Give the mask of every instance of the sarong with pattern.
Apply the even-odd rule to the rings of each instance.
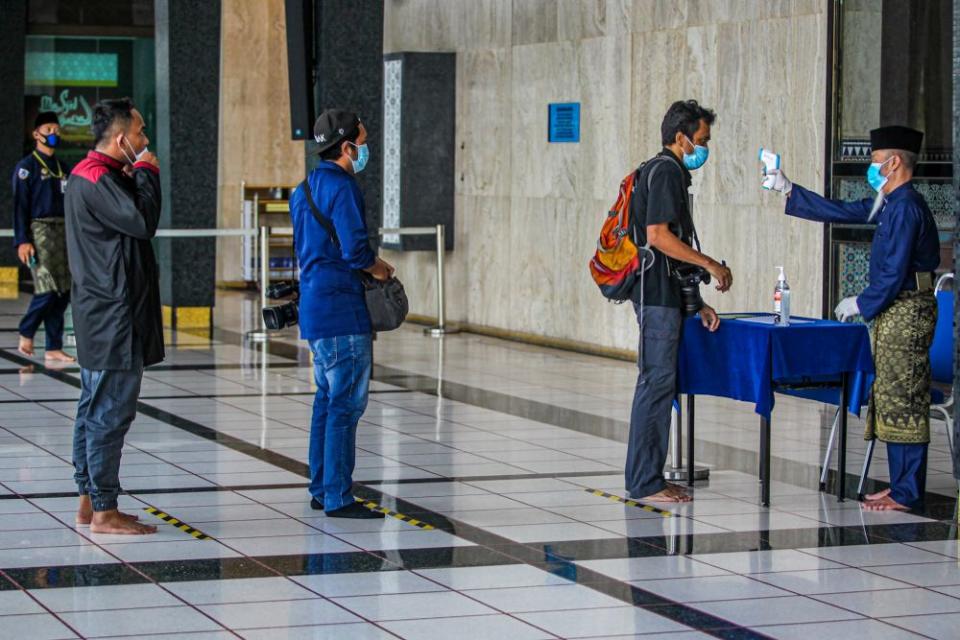
[[[35,295],[53,292],[62,294],[69,293],[71,286],[71,277],[68,265],[64,218],[51,217],[35,219],[31,223],[31,231],[36,252],[37,265],[32,269]]]
[[[874,435],[883,442],[907,444],[924,444],[929,442],[929,419],[931,372],[929,353],[937,320],[937,301],[931,292],[901,292],[893,304],[875,320],[872,337],[876,376],[872,389],[867,417],[865,439],[871,439]]]

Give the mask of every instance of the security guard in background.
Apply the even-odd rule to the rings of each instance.
[[[33,274],[34,296],[19,326],[19,352],[27,356],[34,356],[33,337],[42,322],[46,333],[45,360],[73,363],[74,359],[63,351],[64,316],[69,303],[71,281],[67,261],[64,215],[64,195],[70,167],[55,157],[55,150],[60,141],[60,126],[57,115],[52,112],[40,112],[36,117],[32,134],[36,145],[35,150],[19,162],[13,174],[14,214],[14,241],[20,261],[29,266]]]

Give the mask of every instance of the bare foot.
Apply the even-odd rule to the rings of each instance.
[[[53,350],[45,352],[45,360],[57,361],[58,362],[72,363],[76,361],[76,359],[68,354],[61,350]]]
[[[876,493],[864,495],[867,501],[876,501],[886,497],[892,492],[889,488],[882,491]]]
[[[19,340],[18,351],[23,355],[30,357],[34,356],[34,343],[32,339],[21,336],[20,335]]]
[[[668,485],[666,488],[655,494],[640,499],[641,502],[646,501],[652,502],[675,503],[680,503],[691,502],[693,498],[681,489],[673,485]]]
[[[91,524],[92,518],[94,513],[89,496],[85,495],[80,497],[80,502],[75,520],[77,525],[85,526]],[[120,516],[135,522],[139,520],[138,516],[134,514],[129,514],[117,511]]]
[[[150,525],[146,525],[130,519],[122,514],[117,510],[102,512],[94,512],[90,527],[91,533],[108,534],[131,535],[143,535],[156,533],[157,527]]]
[[[862,503],[862,507],[864,510],[875,511],[909,511],[909,508],[896,502],[888,496],[879,499]]]

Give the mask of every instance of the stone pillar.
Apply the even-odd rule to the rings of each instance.
[[[160,227],[165,229],[216,228],[217,224],[221,1],[188,2],[181,0],[155,0],[155,17],[157,131],[147,133],[152,137],[160,159],[163,208]],[[214,238],[162,238],[157,241],[161,292],[165,324],[175,328],[209,329],[215,297],[215,272],[216,242]]]
[[[13,228],[13,197],[11,187],[11,177],[15,166],[24,154],[23,144],[24,136],[24,76],[27,0],[6,0],[0,3],[0,77],[4,78],[3,91],[0,97],[0,139],[3,143],[0,147],[0,228]],[[18,273],[17,261],[11,238],[1,238],[0,243],[0,285],[16,286]]]
[[[342,108],[359,114],[368,132],[370,159],[366,168],[357,177],[365,201],[368,226],[375,246],[378,242],[377,230],[380,225],[381,214],[383,151],[382,121],[383,105],[383,27],[384,15],[383,0],[314,0],[315,84],[315,104],[318,116],[324,108]],[[307,142],[307,169],[315,168],[317,162],[312,141]]]

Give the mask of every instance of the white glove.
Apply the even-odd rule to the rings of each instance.
[[[846,297],[837,306],[835,310],[835,315],[840,322],[846,322],[853,319],[853,317],[860,315],[860,309],[859,309],[856,297]]]
[[[774,169],[764,174],[761,185],[764,189],[777,191],[785,195],[789,195],[793,185],[782,170]]]

